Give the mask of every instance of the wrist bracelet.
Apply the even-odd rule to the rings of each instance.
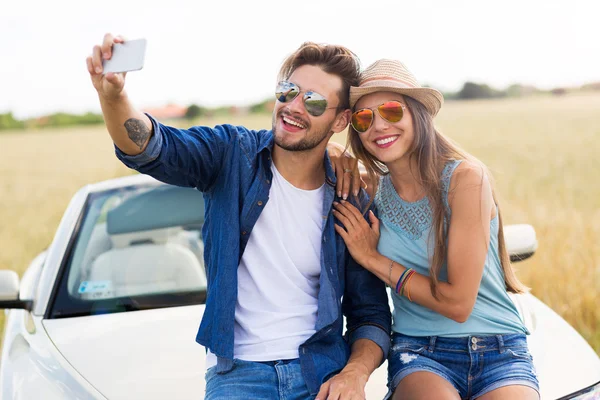
[[[400,292],[400,296],[403,296],[408,282],[412,276],[416,271],[411,268],[408,268],[409,272],[406,275],[401,285]]]
[[[392,259],[389,266],[388,282],[388,286],[391,287],[392,283],[392,271],[394,262]]]
[[[410,280],[416,273],[417,272],[413,272],[411,275],[406,278],[406,282],[404,286],[406,291],[406,296],[411,303],[412,301],[412,299],[410,295],[410,285],[409,287]]]
[[[395,291],[397,293],[399,293],[399,290],[402,284],[403,280],[405,276],[410,270],[410,268],[408,268],[402,273],[396,284]]]

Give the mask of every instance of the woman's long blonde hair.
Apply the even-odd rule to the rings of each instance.
[[[428,196],[432,211],[432,230],[434,249],[430,267],[431,289],[433,296],[437,298],[437,285],[439,281],[439,274],[447,257],[447,230],[444,222],[447,215],[444,207],[441,174],[447,162],[454,160],[468,160],[481,166],[485,172],[484,179],[492,179],[490,174],[485,165],[447,138],[435,128],[432,117],[421,103],[407,96],[403,96],[408,109],[413,119],[414,141],[409,152],[410,161],[415,160],[418,167],[421,184],[425,189]],[[382,162],[366,151],[356,131],[350,126],[348,130],[348,141],[354,154],[365,166],[372,188],[372,194],[377,192],[380,177],[389,173],[386,167]],[[517,278],[511,264],[506,248],[503,231],[502,217],[498,206],[499,229],[498,234],[498,244],[499,256],[504,273],[506,289],[510,292],[517,293],[522,293],[528,290]],[[495,204],[499,205],[493,187],[492,193]]]

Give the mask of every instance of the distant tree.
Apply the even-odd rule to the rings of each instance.
[[[559,96],[565,95],[567,92],[566,88],[555,88],[550,91],[552,95]]]
[[[48,116],[48,125],[51,126],[57,126],[55,127],[62,126],[75,125],[77,122],[75,116],[65,113],[60,112],[58,113],[52,114]]]
[[[593,82],[591,83],[585,84],[581,86],[581,89],[584,90],[588,90],[599,91],[600,89],[600,82]]]
[[[227,106],[221,106],[214,108],[211,109],[212,113],[212,115],[217,116],[221,116],[230,115],[231,110],[231,106],[225,105]]]
[[[186,112],[185,114],[185,118],[190,119],[195,119],[204,115],[206,111],[206,109],[195,104],[193,104],[188,107]]]
[[[271,113],[273,109],[275,101],[270,98],[261,102],[254,104],[249,107],[249,112],[252,113]]]
[[[104,119],[102,115],[103,114],[97,114],[90,112],[88,112],[78,117],[77,120],[78,123],[87,125],[98,124],[104,123]]]
[[[457,98],[462,99],[474,99],[487,98],[502,97],[506,94],[504,92],[495,90],[486,84],[479,84],[471,82],[466,82],[461,90],[457,94]]]
[[[29,128],[34,129],[48,127],[54,127],[80,125],[102,124],[104,120],[102,115],[89,112],[81,115],[58,112],[60,113],[57,113],[40,117],[31,118],[21,121],[14,118],[12,113],[0,114],[0,129],[20,129]]]
[[[14,118],[13,114],[11,112],[3,114],[0,114],[0,129],[20,129],[24,128],[24,124],[23,121],[20,121]]]
[[[513,84],[508,87],[505,92],[507,96],[512,97],[518,97],[531,95],[540,92],[540,90],[534,86],[528,85],[517,84]]]
[[[72,114],[61,112],[26,121],[29,128],[30,127],[57,127],[79,125],[87,125],[100,124],[104,122],[103,115],[89,112],[82,115]]]
[[[491,97],[491,93],[487,85],[481,85],[471,82],[466,82],[463,87],[458,93],[458,99],[471,99],[484,98]]]
[[[458,93],[456,92],[442,92],[442,94],[445,100],[454,100],[458,98]]]

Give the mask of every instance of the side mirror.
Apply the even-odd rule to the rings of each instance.
[[[532,256],[537,249],[538,245],[535,230],[531,225],[525,224],[517,224],[515,225],[508,225],[503,227],[506,246],[507,251],[510,257],[511,262],[516,262],[524,260]]]
[[[0,309],[25,309],[30,310],[32,305],[32,301],[25,301],[19,300],[19,278],[16,272],[11,270],[0,270]]]

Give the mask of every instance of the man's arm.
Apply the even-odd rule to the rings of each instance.
[[[342,371],[323,384],[317,398],[323,400],[330,398],[347,400],[361,399],[365,398],[364,388],[370,376],[374,371],[386,359],[390,346],[391,316],[385,284],[373,274],[361,266],[348,255],[349,260],[346,266],[345,287],[342,304],[342,309],[347,321],[347,330],[346,335],[351,348],[351,353],[349,361]],[[363,205],[368,203],[364,190],[360,190],[360,201]]]
[[[124,88],[126,73],[109,73],[104,76],[102,62],[111,58],[114,43],[123,43],[124,39],[120,36],[114,37],[110,34],[105,34],[102,45],[94,47],[92,55],[86,60],[92,82],[98,94],[105,122],[110,135],[116,146],[124,153],[128,155],[137,155],[144,151],[153,132],[152,125],[148,117],[136,109],[129,100]]]
[[[142,153],[146,148],[150,139],[153,134],[153,127],[151,121],[146,115],[135,109],[124,91],[118,99],[105,99],[100,96],[100,102],[107,129],[114,143],[123,153],[133,156]]]
[[[345,400],[364,400],[366,397],[364,389],[370,376],[382,362],[383,358],[383,351],[376,343],[368,339],[359,339],[352,344],[351,356],[347,364],[341,372],[330,379],[322,385],[317,395],[316,400],[336,399]]]
[[[92,56],[87,58],[87,67],[94,86],[98,94],[106,126],[114,143],[117,157],[127,166],[169,184],[196,188],[205,191],[213,185],[223,168],[224,161],[234,139],[240,136],[240,129],[247,133],[246,128],[221,125],[213,128],[205,127],[193,127],[189,129],[178,129],[161,124],[149,116],[137,110],[130,101],[124,89],[125,73],[102,75],[102,60],[110,58],[114,43],[123,43],[123,38],[106,34],[102,45],[94,47]],[[252,143],[247,134],[248,143]]]
[[[387,356],[390,345],[391,317],[388,296],[385,283],[375,275],[357,263],[349,254],[345,272],[345,290],[342,302],[342,312],[346,316],[347,326],[346,335],[351,346],[360,339],[369,339],[374,343],[378,345],[383,353],[384,360]],[[362,211],[369,202],[365,190],[361,190],[357,200],[358,204],[350,201]],[[376,212],[372,203],[368,210],[362,214],[364,219],[371,212]]]

